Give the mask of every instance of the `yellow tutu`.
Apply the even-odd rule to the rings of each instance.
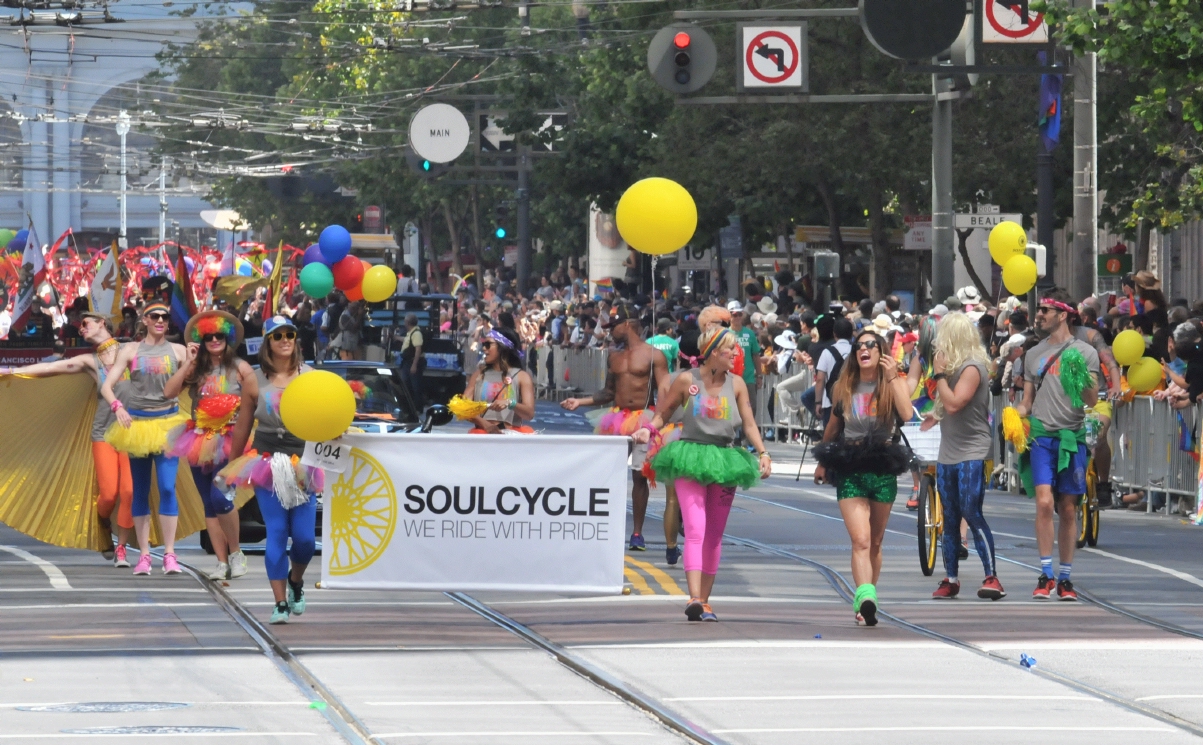
[[[189,421],[190,417],[178,411],[172,414],[151,418],[134,416],[130,427],[126,428],[118,422],[114,422],[105,434],[105,441],[119,451],[134,457],[146,457],[162,453],[167,449],[168,434],[171,430]]]

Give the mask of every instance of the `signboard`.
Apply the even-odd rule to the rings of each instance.
[[[1010,214],[994,213],[990,214],[976,213],[956,213],[954,217],[954,228],[959,229],[975,229],[980,228],[988,230],[1005,221],[1013,222],[1022,226],[1022,214]]]
[[[515,135],[504,132],[501,126],[501,122],[504,118],[504,113],[496,112],[491,114],[482,114],[479,118],[479,144],[481,152],[512,152],[516,150]]]
[[[676,253],[677,261],[677,267],[682,270],[708,270],[712,269],[714,251],[712,247],[687,245]]]
[[[739,24],[740,52],[737,64],[737,90],[775,90],[795,92],[808,90],[808,59],[806,23],[776,24],[771,26],[747,24]]]
[[[719,232],[720,253],[721,259],[743,259],[742,228],[737,222],[736,224],[721,228]]]
[[[447,591],[485,590],[617,594],[622,590],[628,472],[626,438],[594,436],[481,437],[469,435],[347,435],[341,439],[353,448],[349,467],[340,475],[329,474],[323,518],[322,588],[405,589]]]
[[[921,216],[905,216],[904,221],[907,227],[904,237],[903,249],[908,250],[930,250],[932,246],[932,222],[930,214]]]
[[[1097,256],[1097,271],[1099,277],[1120,277],[1132,272],[1133,258],[1131,254],[1105,254]]]
[[[419,228],[411,222],[407,222],[403,230],[402,250],[403,254],[403,263],[413,268],[417,271],[420,265],[420,251]]]
[[[0,366],[7,367],[19,367],[39,363],[54,354],[54,349],[50,346],[22,346],[18,343],[6,342],[0,342]],[[93,347],[74,347],[65,349],[63,356],[67,358],[93,353]]]
[[[1043,14],[1030,9],[1028,0],[983,0],[984,6],[982,25],[982,42],[986,44],[1048,44],[1048,30]]]
[[[382,224],[382,211],[380,207],[372,205],[365,207],[363,214],[364,231],[367,233],[380,233]]]
[[[467,148],[471,135],[471,129],[467,120],[459,110],[449,104],[435,103],[420,109],[411,120],[409,130],[409,147],[423,158],[434,163],[448,163],[456,159]]]

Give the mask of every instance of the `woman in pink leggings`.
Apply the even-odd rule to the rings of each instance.
[[[640,443],[655,438],[679,406],[684,412],[680,439],[663,446],[653,457],[653,469],[667,483],[675,483],[686,535],[683,560],[690,597],[684,613],[690,621],[718,621],[708,602],[721,558],[721,541],[737,487],[751,487],[770,474],[771,463],[756,427],[746,385],[740,377],[730,373],[738,340],[730,330],[717,325],[704,333],[698,343],[703,365],[676,377],[652,422],[633,436]],[[742,448],[732,446],[741,423],[746,436],[759,454],[758,460]]]

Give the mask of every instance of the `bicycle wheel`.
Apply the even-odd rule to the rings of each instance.
[[[1090,534],[1092,518],[1097,514],[1097,498],[1096,491],[1097,477],[1094,470],[1093,459],[1090,460],[1086,472],[1086,492],[1080,500],[1077,509],[1077,517],[1079,525],[1077,548],[1082,548],[1087,544]]]
[[[939,552],[939,544],[943,521],[942,510],[933,474],[924,473],[920,482],[917,532],[920,566],[924,576],[931,576],[934,571],[937,556]]]
[[[1085,500],[1088,523],[1085,533],[1086,544],[1092,547],[1097,545],[1100,527],[1100,514],[1097,490],[1098,479],[1092,459],[1087,470],[1087,494]]]

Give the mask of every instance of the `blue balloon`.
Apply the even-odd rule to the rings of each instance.
[[[25,247],[25,241],[23,240],[19,241],[15,238],[6,245],[6,250],[10,252],[22,252]]]
[[[22,249],[23,249],[28,239],[29,231],[26,229],[22,229],[16,233],[13,242],[18,243]]]
[[[350,253],[352,242],[350,233],[340,225],[332,225],[325,228],[319,236],[319,242],[320,250],[328,265],[332,265],[342,260]]]
[[[194,260],[190,257],[185,256],[184,259],[185,266],[188,273],[191,274],[195,271],[195,264]]]
[[[312,263],[316,263],[327,264],[323,254],[319,245],[315,243],[309,246],[305,251],[303,257],[303,262],[302,266],[307,266]]]
[[[245,261],[238,262],[237,270],[237,274],[248,277],[253,276],[254,271],[252,266],[249,261]]]

